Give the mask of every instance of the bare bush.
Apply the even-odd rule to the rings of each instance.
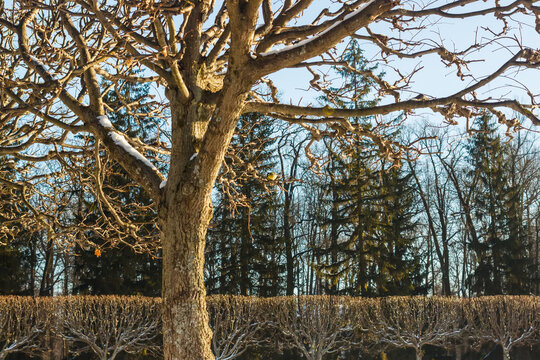
[[[460,313],[460,300],[456,298],[432,297],[388,297],[380,300],[380,307],[375,326],[374,332],[381,342],[397,348],[411,348],[415,350],[416,359],[421,360],[423,355],[422,348],[426,345],[432,345],[443,346],[449,343],[451,339],[457,336],[463,331]]]
[[[353,298],[348,308],[348,312],[354,324],[354,335],[351,343],[351,347],[357,349],[366,354],[384,349],[386,345],[380,341],[380,334],[376,331],[379,325],[380,309],[381,300],[377,298]]]
[[[161,330],[161,303],[159,299],[152,298],[111,296],[101,297],[82,296],[80,297],[63,297],[58,300],[57,314],[60,318],[61,328],[57,330],[65,340],[73,342],[73,352],[78,354],[89,351],[95,353],[100,360],[113,360],[121,352],[133,353],[142,352],[159,352],[162,346],[156,341]]]
[[[0,297],[0,360],[5,359],[9,354],[18,353],[36,354],[41,350],[40,341],[49,323],[48,313],[45,308],[46,302],[42,300],[28,297],[9,296],[7,297]]]
[[[465,304],[464,308],[466,316],[470,329],[470,335],[477,345],[489,342],[502,346],[504,360],[511,360],[510,352],[515,346],[530,344],[538,334],[540,327],[540,306],[536,297],[522,296],[495,296],[493,297],[484,297],[471,299]]]
[[[207,303],[210,320],[210,325],[213,331],[212,348],[214,354],[217,360],[231,360],[236,358],[243,354],[250,346],[256,346],[262,342],[258,334],[263,324],[259,315],[261,300],[250,297],[238,296],[226,296],[216,295],[208,298]]]
[[[266,315],[271,325],[277,329],[283,346],[299,350],[307,360],[321,360],[325,355],[349,349],[352,343],[351,339],[356,325],[348,314],[351,298],[347,297],[327,296],[302,296],[298,297],[280,297],[272,299]]]

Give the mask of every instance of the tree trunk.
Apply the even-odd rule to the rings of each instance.
[[[252,288],[251,283],[249,278],[250,274],[250,258],[252,242],[252,239],[250,231],[250,219],[251,207],[244,207],[242,210],[242,220],[240,242],[240,256],[239,260],[240,266],[240,295],[246,296],[251,295]],[[246,195],[248,199],[252,199],[248,191]]]
[[[442,274],[442,280],[443,284],[442,295],[447,296],[451,296],[452,294],[451,288],[450,285],[450,275],[449,260],[449,256],[448,241],[443,242],[443,251]]]
[[[162,231],[163,255],[163,323],[164,355],[166,360],[209,360],[214,359],[210,349],[212,333],[208,324],[208,315],[206,309],[206,293],[203,276],[205,237],[211,214],[211,204],[209,196],[203,199],[187,196],[181,196],[176,209],[162,209],[166,213]]]
[[[503,351],[503,360],[511,360],[510,354],[510,350],[508,349],[504,346],[502,347]]]
[[[173,144],[171,154],[171,165],[167,182],[158,206],[158,213],[163,251],[163,266],[162,291],[164,360],[214,360],[211,350],[212,332],[208,324],[208,315],[206,305],[206,291],[204,281],[204,256],[206,232],[212,215],[211,192],[234,131],[247,90],[251,85],[231,80],[217,105],[218,109],[211,116],[220,121],[209,122],[211,106],[206,106],[199,95],[195,94],[193,100],[187,105],[177,99],[178,93],[170,90],[168,95],[171,100],[172,130]]]
[[[54,244],[51,230],[49,231],[47,233],[47,239],[45,253],[45,263],[39,292],[39,296],[53,296],[53,275],[54,269],[53,265],[54,259]]]
[[[291,184],[289,182],[286,186],[284,206],[283,220],[284,234],[284,238],[286,250],[286,295],[290,296],[294,294],[294,288],[295,282],[294,269],[293,244],[290,226],[291,196],[292,196],[290,192],[292,188]]]
[[[455,348],[455,360],[462,360],[463,350],[461,345],[456,345]]]
[[[415,356],[416,360],[422,360],[422,357],[423,353],[422,355],[423,352],[421,348],[420,347],[415,349]]]

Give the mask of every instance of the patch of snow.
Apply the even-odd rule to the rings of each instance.
[[[191,161],[195,159],[197,157],[198,153],[192,153],[194,154],[190,157],[189,161]]]
[[[297,43],[292,45],[286,46],[282,48],[259,54],[261,56],[267,56],[276,54],[292,50],[299,47],[303,46],[319,38],[328,32],[335,28],[339,26],[345,21],[357,15],[361,12],[368,6],[373,3],[374,0],[371,0],[366,3],[362,4],[358,9],[348,14],[340,21],[338,21],[320,33],[310,38],[305,39]]]
[[[46,68],[44,64],[38,59],[33,55],[31,53],[29,56],[32,61],[33,61],[44,68]]]
[[[113,129],[114,128],[111,122],[107,116],[105,115],[101,115],[97,117],[97,118],[100,124],[105,128],[109,129]]]
[[[166,184],[167,184],[167,180],[163,180],[160,184],[159,188],[161,189],[165,188]]]
[[[116,145],[121,147],[132,156],[138,160],[142,162],[153,170],[157,171],[157,168],[145,157],[128,143],[124,135],[114,132],[109,132],[109,135]]]

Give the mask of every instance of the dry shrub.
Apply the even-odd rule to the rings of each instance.
[[[214,295],[207,298],[207,304],[210,320],[210,325],[213,331],[212,350],[217,360],[221,360],[225,359],[230,360],[236,358],[241,355],[251,346],[256,346],[262,342],[259,333],[262,327],[263,323],[259,315],[261,310],[260,306],[261,300],[252,297],[242,296],[234,296]]]
[[[422,350],[425,345],[434,345],[448,348],[456,337],[466,337],[479,346],[488,342],[502,346],[505,360],[510,360],[510,351],[517,346],[538,343],[540,326],[540,298],[529,296],[501,296],[464,299],[441,297],[393,297],[374,299],[332,296],[311,296],[262,298],[222,295],[208,296],[207,303],[213,335],[212,348],[217,360],[230,360],[246,354],[246,350],[269,345],[276,348],[296,349],[308,360],[320,360],[333,353],[357,349],[364,353],[383,350],[387,347],[415,349],[417,359],[422,359]],[[100,360],[114,360],[120,352],[161,354],[161,300],[154,298],[110,296],[78,296],[52,298],[0,297],[0,360],[12,353],[19,352],[34,355],[46,354],[51,344],[50,339],[54,337],[66,340],[73,353],[93,352]]]
[[[355,331],[352,340],[352,347],[358,349],[363,353],[372,353],[378,350],[383,350],[383,347],[379,337],[375,330],[376,330],[379,324],[378,319],[380,315],[380,299],[370,298],[353,298],[349,306],[348,312],[354,324]]]
[[[266,317],[269,325],[277,329],[283,347],[295,348],[302,353],[305,358],[311,360],[319,360],[328,354],[346,350],[351,347],[353,334],[357,325],[348,313],[352,298],[335,296],[301,296],[297,297],[279,297],[267,300],[268,304],[266,311]]]
[[[382,342],[397,348],[411,348],[415,350],[417,360],[422,359],[422,347],[426,345],[442,346],[449,343],[452,339],[460,335],[463,330],[461,321],[460,300],[456,298],[438,297],[389,297],[380,299],[380,306],[374,329],[375,335]]]
[[[538,333],[540,329],[540,308],[539,297],[527,296],[492,296],[469,299],[464,302],[464,310],[469,328],[470,337],[477,345],[481,345],[487,342],[496,344],[502,347],[504,360],[510,360],[510,351],[517,346],[531,344],[538,339]]]
[[[56,299],[60,327],[58,331],[64,339],[73,343],[73,353],[92,352],[101,360],[113,360],[121,352],[135,353],[139,352],[146,353],[155,353],[161,351],[161,345],[158,341],[161,330],[161,300],[156,298],[116,296],[79,296],[75,297],[64,297]]]
[[[50,314],[50,309],[47,308],[49,302],[45,299],[39,299],[28,297],[10,296],[0,297],[0,359],[5,359],[10,353],[26,353],[31,355],[39,353],[42,349],[41,342],[45,332],[49,326]]]

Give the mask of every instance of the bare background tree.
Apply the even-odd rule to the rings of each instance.
[[[257,112],[303,126],[312,136],[306,147],[306,156],[316,163],[310,147],[324,137],[359,138],[366,138],[378,148],[381,156],[396,163],[413,144],[404,144],[385,138],[385,114],[400,112],[406,117],[423,108],[443,115],[446,122],[453,124],[462,118],[469,129],[472,119],[488,111],[512,131],[522,126],[507,113],[513,110],[537,125],[537,95],[520,82],[512,96],[502,94],[484,95],[483,91],[503,77],[538,68],[540,53],[519,36],[521,29],[538,29],[539,7],[525,0],[504,3],[476,1],[422,2],[382,0],[319,2],[311,0],[284,1],[256,0],[142,2],[85,0],[69,2],[61,0],[40,1],[1,1],[0,30],[0,154],[19,159],[21,168],[35,167],[33,172],[20,171],[14,179],[2,179],[31,211],[51,244],[84,240],[88,232],[110,234],[110,241],[130,243],[139,252],[157,245],[137,222],[127,221],[125,210],[104,191],[103,176],[107,159],[113,159],[122,166],[132,179],[145,189],[158,215],[163,259],[163,327],[165,359],[213,359],[203,277],[205,234],[212,215],[211,192],[241,113]],[[286,68],[314,73],[310,86],[332,100],[332,90],[321,75],[328,66],[345,66],[333,50],[344,38],[353,36],[375,50],[370,61],[382,63],[391,74],[386,81],[372,71],[356,69],[373,81],[373,91],[385,100],[378,105],[351,109],[281,104],[275,95],[278,89],[267,76]],[[90,228],[66,226],[59,212],[70,204],[70,197],[58,189],[76,180],[83,180],[96,196],[104,219]],[[457,78],[465,80],[457,90],[442,94],[423,94],[411,87],[420,67],[410,69],[400,61],[423,59],[436,56]],[[448,45],[436,24],[447,19],[458,22],[473,18],[494,21],[457,50]],[[117,111],[124,111],[137,118],[156,117],[154,136],[144,141],[111,121]],[[150,97],[136,101],[110,99],[108,89],[121,89],[125,83],[149,83],[163,88]],[[473,74],[476,53],[491,46],[505,48],[506,54],[490,73]],[[91,156],[96,165],[94,174],[85,173],[83,164]],[[37,205],[39,198],[51,198],[55,212]],[[354,118],[372,116],[370,125],[356,122]],[[159,119],[166,115],[166,125]]]

